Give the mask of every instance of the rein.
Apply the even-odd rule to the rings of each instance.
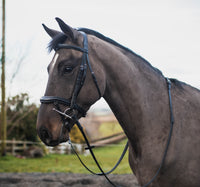
[[[164,164],[166,158],[169,145],[171,140],[173,128],[174,120],[172,105],[171,92],[171,82],[169,78],[166,78],[168,90],[169,101],[170,115],[170,129],[168,138],[165,150],[163,156],[160,166],[155,174],[151,180],[146,184],[141,187],[146,187],[148,186],[155,180]]]
[[[104,176],[109,183],[113,186],[116,187],[120,187],[118,186],[117,186],[109,179],[107,175],[114,171],[120,163],[124,156],[128,148],[128,140],[123,151],[118,161],[115,165],[110,171],[106,172],[104,172],[97,159],[96,158],[96,157],[92,149],[95,147],[93,146],[91,146],[88,140],[80,123],[77,118],[76,123],[83,136],[88,147],[84,148],[87,149],[89,149],[90,153],[91,154],[93,159],[95,162],[101,173],[96,173],[87,167],[81,159],[77,152],[75,150],[69,138],[69,144],[70,144],[73,151],[76,155],[83,166],[91,173],[95,175],[102,176]]]
[[[115,166],[108,172],[104,172],[96,158],[93,151],[94,146],[91,146],[79,121],[77,117],[76,111],[80,113],[82,118],[86,115],[86,111],[82,107],[78,105],[76,101],[82,87],[83,87],[85,80],[87,71],[87,67],[89,67],[93,81],[95,85],[100,99],[101,97],[101,92],[96,78],[91,66],[88,55],[88,42],[87,35],[83,32],[81,32],[84,38],[83,43],[83,48],[75,46],[64,44],[58,44],[55,50],[56,51],[60,49],[71,49],[79,51],[83,53],[82,57],[82,61],[77,76],[73,92],[72,91],[72,96],[68,99],[63,98],[55,96],[45,96],[41,97],[40,102],[43,104],[52,104],[57,108],[52,109],[59,114],[63,123],[63,125],[69,132],[75,123],[77,125],[85,140],[87,147],[88,148],[84,148],[89,150],[95,162],[101,173],[96,173],[89,169],[83,162],[78,154],[75,150],[70,140],[68,141],[72,149],[77,156],[83,166],[90,172],[95,175],[104,176],[106,179],[112,186],[117,187],[107,176],[109,174],[116,169],[116,168],[120,163],[124,156],[128,148],[128,141],[126,144],[121,156]],[[170,125],[171,125],[169,134],[166,146],[162,160],[159,168],[156,173],[150,181],[142,187],[147,187],[155,180],[164,164],[171,138],[173,128],[174,120],[172,108],[171,91],[171,81],[167,78],[166,78],[168,90],[169,99],[170,117]],[[61,110],[59,105],[63,105],[68,107],[63,113]],[[68,123],[69,120],[75,121],[71,127]]]

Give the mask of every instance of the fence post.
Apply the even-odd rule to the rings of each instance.
[[[15,156],[15,139],[13,137],[11,144],[11,151],[13,156]]]
[[[26,142],[24,140],[23,145],[23,150],[26,150],[27,146],[26,147]]]

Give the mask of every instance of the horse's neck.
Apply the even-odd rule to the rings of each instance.
[[[156,136],[156,134],[162,135],[163,129],[166,121],[168,122],[169,119],[168,114],[169,114],[167,88],[166,83],[164,77],[148,64],[144,60],[138,56],[133,54],[127,53],[126,55],[119,49],[113,46],[108,49],[105,48],[105,54],[111,54],[109,55],[104,55],[101,61],[103,65],[106,72],[106,79],[107,83],[105,92],[104,97],[107,102],[114,113],[119,122],[127,136],[134,148],[138,153],[146,143],[148,144],[149,140],[154,141],[151,137],[151,135]]]

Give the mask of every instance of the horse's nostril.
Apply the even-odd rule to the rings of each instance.
[[[59,144],[60,142],[60,137],[57,139],[53,139],[53,136],[49,130],[45,127],[41,127],[38,132],[38,134],[41,140],[48,146],[55,146]]]
[[[42,127],[41,129],[40,127],[39,135],[40,137],[43,142],[47,142],[51,140],[52,137],[49,131],[47,131],[49,130],[44,127]]]
[[[41,137],[44,139],[48,139],[49,137],[49,135],[47,131],[43,129],[41,132]]]

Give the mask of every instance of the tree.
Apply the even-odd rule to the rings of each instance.
[[[70,137],[72,142],[77,143],[84,143],[85,142],[84,138],[82,134],[77,126],[78,125],[74,125],[70,132]]]
[[[36,125],[37,114],[38,112],[38,107],[33,103],[29,103],[29,97],[27,93],[22,93],[20,94],[10,98],[8,98],[7,105],[7,116],[8,130],[7,135],[8,133],[8,139],[10,139],[14,138],[19,140],[38,141],[37,136],[35,124]]]

